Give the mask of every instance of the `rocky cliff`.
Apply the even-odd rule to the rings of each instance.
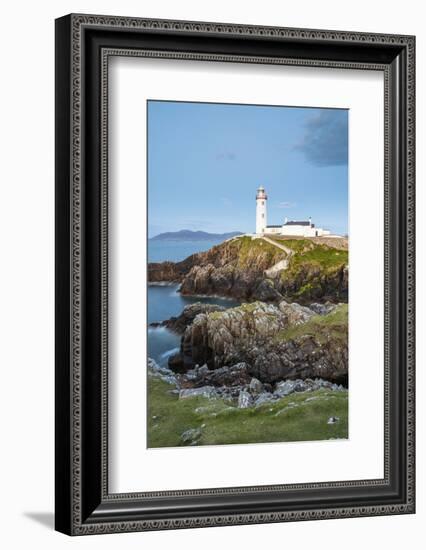
[[[169,359],[169,367],[176,372],[186,372],[196,365],[204,365],[213,370],[225,367],[229,368],[237,363],[243,362],[247,364],[249,375],[255,377],[264,383],[274,383],[280,380],[318,378],[347,384],[348,364],[348,342],[347,305],[312,304],[310,308],[281,300],[278,305],[256,302],[223,311],[208,311],[198,314],[186,328],[182,336],[180,352]]]
[[[285,239],[285,250],[261,238],[254,238],[243,236],[227,241],[204,252],[192,255],[181,262],[150,263],[148,267],[148,282],[181,282],[180,291],[184,294],[216,295],[232,297],[242,301],[252,301],[256,300],[279,303],[283,298],[304,303],[315,301],[347,301],[348,283],[348,253],[343,240],[336,240],[336,247],[332,246],[332,240],[328,240],[326,245],[317,239]],[[274,239],[279,246],[280,239]]]

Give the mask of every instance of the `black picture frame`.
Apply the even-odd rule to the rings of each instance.
[[[71,14],[56,20],[56,431],[56,530],[71,535],[77,535],[241,524],[415,513],[414,406],[414,270],[415,40],[413,36],[270,27]],[[282,485],[153,493],[108,494],[107,463],[107,406],[108,400],[107,357],[107,167],[105,147],[108,107],[106,89],[108,55],[135,55],[135,51],[149,57],[204,59],[234,62],[292,64],[304,66],[383,70],[385,86],[385,191],[384,195],[385,215],[385,388],[384,479],[293,485]]]

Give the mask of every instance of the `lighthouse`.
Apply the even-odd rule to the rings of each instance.
[[[256,198],[256,235],[276,235],[287,236],[310,237],[321,237],[331,235],[330,231],[316,226],[312,221],[311,216],[307,219],[296,221],[285,218],[284,223],[277,225],[267,225],[267,209],[266,202],[268,197],[263,186],[261,186],[257,189]],[[339,236],[333,235],[334,238]]]
[[[267,211],[266,206],[267,196],[264,187],[260,186],[257,190],[256,199],[256,234],[263,234],[267,225]]]

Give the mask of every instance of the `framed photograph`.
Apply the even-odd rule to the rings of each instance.
[[[408,36],[71,14],[56,21],[56,530],[73,535],[414,513],[414,300],[415,38]]]

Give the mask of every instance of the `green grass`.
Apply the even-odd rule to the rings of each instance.
[[[198,445],[207,445],[324,440],[335,438],[348,438],[348,392],[336,392],[322,389],[312,392],[292,394],[275,402],[265,404],[257,408],[239,409],[220,399],[211,399],[200,397],[181,399],[176,395],[170,393],[171,386],[158,378],[149,378],[148,389],[149,393],[148,420],[148,447],[167,447],[182,446],[181,434],[189,429],[201,429]],[[340,418],[339,422],[328,426],[327,421],[332,415]]]
[[[336,249],[323,244],[317,244],[306,239],[290,240],[284,241],[294,252],[290,259],[288,269],[280,272],[280,279],[283,295],[301,303],[306,303],[320,299],[328,294],[335,295],[339,284],[342,269],[348,265],[348,251],[343,249]],[[345,297],[340,296],[336,298],[340,301]]]
[[[298,267],[304,263],[312,263],[316,264],[323,269],[333,269],[348,264],[348,250],[333,248],[323,244],[317,244],[307,239],[282,239],[275,237],[270,237],[275,241],[284,245],[293,250],[294,254],[291,259],[290,267]]]
[[[295,254],[291,260],[291,264],[295,266],[304,263],[316,263],[323,269],[333,269],[348,264],[348,250],[339,250],[322,245],[314,245],[314,247],[302,253]]]
[[[236,264],[238,268],[252,268],[255,266],[261,269],[267,269],[273,265],[286,257],[285,252],[273,245],[261,239],[253,239],[250,237],[240,237],[225,244],[236,252],[237,259]]]
[[[348,251],[336,249],[323,244],[316,244],[310,240],[306,239],[287,239],[283,240],[276,237],[269,237],[278,243],[282,242],[286,246],[295,252],[291,257],[289,271],[283,271],[283,276],[292,272],[297,272],[304,264],[312,266],[317,266],[323,271],[333,270],[342,266],[348,264]],[[225,244],[232,249],[237,258],[236,265],[240,268],[252,268],[255,266],[266,269],[283,259],[287,257],[286,253],[277,247],[261,239],[253,239],[250,237],[240,237]]]
[[[307,239],[293,239],[285,238],[285,239],[278,237],[269,236],[271,239],[280,244],[282,244],[297,253],[302,253],[315,247],[316,245],[311,241]]]
[[[275,340],[282,341],[294,340],[302,336],[310,335],[315,338],[318,342],[323,343],[329,340],[339,343],[346,344],[348,337],[348,304],[340,304],[335,310],[327,315],[315,315],[305,323],[298,325],[293,325],[280,332],[275,336]]]

